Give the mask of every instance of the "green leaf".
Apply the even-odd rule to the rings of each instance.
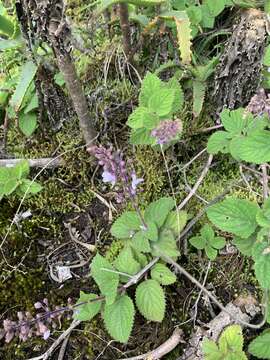
[[[92,261],[91,266],[91,275],[97,284],[101,292],[101,294],[105,296],[106,300],[106,304],[108,305],[112,304],[115,300],[117,295],[117,290],[119,282],[119,275],[113,271],[115,271],[113,267],[108,260],[101,256],[102,255],[97,254]],[[106,269],[111,270],[111,271],[106,271]]]
[[[204,359],[207,360],[222,360],[222,358],[223,354],[220,351],[218,347],[213,340],[205,339],[204,340],[202,343],[202,350],[204,355]]]
[[[149,240],[145,238],[143,229],[140,231],[136,232],[136,233],[133,237],[131,242],[131,246],[136,250],[140,252],[144,252],[146,253],[151,251]]]
[[[270,357],[270,345],[269,347],[270,341],[270,332],[268,331],[255,338],[249,345],[248,349],[249,353],[250,353],[260,359],[269,359]]]
[[[168,197],[163,197],[158,200],[153,202],[149,205],[147,207],[145,210],[144,216],[146,223],[155,222],[158,227],[161,227],[164,223],[170,211],[175,206],[174,201],[172,198]]]
[[[238,236],[235,236],[233,240],[233,243],[242,254],[246,256],[251,256],[252,254],[252,248],[254,244],[256,241],[256,237],[255,235],[251,235],[251,236],[245,239],[242,238]]]
[[[174,101],[174,98],[175,94],[173,90],[164,88],[166,89],[161,89],[158,94],[153,93],[150,97],[148,101],[148,107],[150,111],[150,112],[158,114],[161,117],[168,115],[172,112],[173,105]]]
[[[10,105],[14,108],[16,112],[19,111],[21,105],[27,90],[35,76],[37,70],[37,66],[31,61],[28,61],[22,66],[20,78],[19,82],[12,97],[10,101]]]
[[[116,237],[120,239],[125,238],[131,238],[136,230],[140,230],[142,225],[141,222],[140,218],[136,212],[134,211],[126,211],[115,221],[111,228],[111,234]]]
[[[231,110],[225,109],[223,110],[220,116],[221,117],[221,121],[224,126],[225,130],[226,130],[233,135],[241,135],[241,134],[244,130],[250,126],[253,121],[253,116],[249,113],[245,113],[243,108],[238,108],[240,109],[229,111]]]
[[[21,41],[9,39],[0,39],[0,51],[15,49],[21,47],[22,47],[23,43]]]
[[[209,245],[207,244],[205,247],[205,251],[208,258],[213,261],[216,257],[218,253],[216,249],[215,249]]]
[[[171,211],[168,215],[163,226],[165,228],[172,230],[175,236],[179,235],[180,233],[184,228],[186,224],[187,220],[187,212],[185,211]]]
[[[212,29],[214,27],[215,21],[215,17],[212,16],[208,7],[206,4],[202,4],[204,5],[201,5],[202,17],[201,25],[206,28],[208,28]]]
[[[207,242],[211,241],[215,236],[215,233],[211,226],[209,224],[205,224],[201,229],[200,232],[202,237],[206,239]]]
[[[157,242],[152,243],[152,255],[155,256],[159,256],[166,255],[170,257],[178,257],[180,254],[178,249],[177,244],[172,231],[168,229],[163,229],[165,230],[162,230],[159,236],[159,238]]]
[[[170,285],[176,282],[176,278],[177,279],[175,274],[163,264],[159,263],[157,263],[151,270],[151,277],[154,281],[155,280],[162,285]]]
[[[270,65],[270,45],[268,45],[265,50],[264,56],[263,59],[263,65],[269,67]]]
[[[156,75],[149,72],[147,72],[147,73],[143,80],[139,97],[139,102],[140,106],[148,107],[148,102],[151,97],[154,93],[157,97],[159,92],[162,87],[162,81]]]
[[[98,314],[101,308],[101,301],[90,301],[99,297],[97,295],[92,293],[88,294],[83,292],[84,291],[80,291],[80,297],[77,302],[76,304],[78,304],[84,302],[88,302],[87,304],[81,305],[76,308],[74,314],[74,319],[82,321],[88,321],[90,320]]]
[[[193,80],[192,84],[193,88],[193,113],[195,117],[198,117],[200,115],[203,105],[205,96],[206,88],[206,83],[201,81]]]
[[[238,154],[241,159],[253,163],[258,164],[262,164],[270,161],[270,131],[264,130],[255,131],[248,136],[243,139],[239,144]]]
[[[157,241],[158,239],[158,229],[155,223],[153,222],[147,222],[147,229],[145,230],[143,230],[145,238],[152,241]]]
[[[128,295],[122,295],[112,304],[106,304],[104,308],[103,318],[104,320],[105,326],[110,335],[117,341],[125,344],[128,340],[132,330],[134,319],[135,311],[133,302]]]
[[[101,0],[98,7],[98,14],[100,14],[109,7],[115,4],[122,3],[128,3],[133,4],[137,6],[144,6],[148,7],[149,6],[153,6],[162,4],[165,0],[127,0],[129,1],[123,0]]]
[[[178,44],[180,52],[182,63],[185,65],[189,65],[191,62],[191,53],[192,55],[191,48],[191,24],[186,12],[181,12],[179,11],[177,16],[175,16],[175,20],[177,31]]]
[[[27,179],[23,179],[18,187],[19,191],[23,194],[27,193],[28,194],[35,194],[41,191],[42,190],[42,186],[38,183],[34,181]]]
[[[162,288],[156,280],[146,280],[141,283],[137,286],[136,293],[136,304],[138,309],[143,316],[148,320],[160,322],[163,320],[165,312],[165,307],[166,305],[165,300],[165,296],[164,292]]]
[[[36,113],[32,113],[28,113],[27,114],[21,113],[19,115],[19,127],[23,134],[28,137],[32,135],[35,130],[37,126],[37,117]]]
[[[254,268],[256,277],[263,289],[270,289],[270,248],[268,243],[267,242],[263,242],[261,243],[255,243],[253,247],[253,252]]]
[[[264,203],[262,209],[259,209],[256,215],[256,220],[259,225],[263,227],[270,227],[270,198],[268,198]]]
[[[190,5],[186,10],[189,17],[190,21],[193,25],[197,25],[201,22],[202,18],[202,12],[200,6]]]
[[[127,246],[123,249],[122,249],[114,262],[115,267],[118,271],[126,273],[130,275],[134,275],[140,271],[141,267],[139,263],[134,259],[132,251],[130,247],[131,246]]]
[[[230,232],[243,238],[248,238],[255,230],[257,226],[256,219],[256,214],[258,210],[258,206],[254,203],[247,200],[232,198],[228,198],[223,201],[210,207],[207,211],[207,215],[210,221],[220,229],[224,231]]]
[[[136,145],[155,145],[156,141],[154,137],[151,136],[151,132],[149,129],[143,128],[139,128],[141,129],[132,129],[130,136],[130,143]]]
[[[132,113],[129,117],[127,123],[128,126],[132,128],[137,129],[144,127],[151,129],[155,127],[158,124],[159,120],[155,115],[150,113],[148,109],[145,107],[137,107]]]
[[[28,176],[30,172],[30,168],[29,164],[27,160],[23,160],[14,166],[15,167],[10,168],[10,177],[12,172],[12,178],[19,179],[24,178]]]
[[[24,114],[26,114],[38,108],[39,104],[38,103],[38,98],[36,92],[32,97],[30,101],[27,105],[25,109],[24,110]]]
[[[209,240],[210,245],[214,248],[217,249],[221,249],[225,246],[226,242],[224,238],[222,237],[214,237],[214,238]]]
[[[206,4],[209,10],[210,15],[214,17],[218,16],[224,9],[225,8],[225,4],[224,0],[206,0],[204,3]]]
[[[207,151],[211,154],[216,154],[219,152],[220,152],[225,154],[229,152],[229,145],[231,137],[231,136],[228,132],[224,131],[218,131],[214,133],[213,133],[208,140],[207,147]]]
[[[243,343],[244,341],[241,328],[240,325],[232,325],[228,327],[222,332],[222,333],[219,339],[219,346],[220,350],[224,353],[228,352],[241,352],[243,348]]]
[[[197,236],[190,238],[189,241],[191,244],[191,245],[200,250],[204,249],[206,245],[206,243],[207,243],[205,238],[201,236]]]
[[[174,101],[172,107],[172,113],[176,113],[178,111],[182,109],[184,102],[184,94],[181,86],[179,83],[178,79],[176,77],[172,77],[167,83],[163,83],[163,87],[174,91]]]

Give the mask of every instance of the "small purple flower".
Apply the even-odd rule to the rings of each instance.
[[[142,178],[137,178],[136,173],[133,172],[131,175],[132,181],[131,185],[132,189],[136,193],[137,186],[145,180]]]
[[[116,175],[112,173],[111,173],[108,171],[104,171],[102,174],[103,182],[106,183],[110,183],[114,186],[117,180]]]
[[[151,135],[156,138],[157,142],[157,144],[163,145],[168,143],[174,139],[182,129],[181,122],[178,120],[172,121],[174,120],[165,120],[160,123],[157,128],[156,128],[151,131]]]

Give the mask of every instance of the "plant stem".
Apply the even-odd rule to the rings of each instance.
[[[120,3],[118,9],[119,7],[119,10],[120,24],[123,36],[123,48],[126,56],[128,60],[132,63],[131,48],[131,36],[129,19],[128,6],[126,3]]]

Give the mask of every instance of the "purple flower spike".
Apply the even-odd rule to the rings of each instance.
[[[175,121],[171,120],[165,120],[167,121],[162,121],[158,126],[158,127],[152,130],[151,135],[156,138],[157,142],[157,144],[163,145],[168,143],[173,140],[182,129],[181,122],[178,120]]]

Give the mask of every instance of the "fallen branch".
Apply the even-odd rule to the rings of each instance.
[[[148,360],[146,359],[156,360],[160,359],[164,356],[170,352],[181,342],[183,342],[183,337],[182,339],[183,332],[181,329],[177,328],[173,332],[172,336],[156,349],[145,354],[129,358],[121,359],[119,360],[139,360],[143,359]]]
[[[44,168],[42,167],[50,168],[54,168],[63,165],[63,160],[60,158],[54,158],[56,159],[50,158],[39,158],[37,159],[26,159],[28,162],[30,167],[39,167]],[[12,167],[14,166],[23,160],[26,160],[24,159],[0,159],[0,167]]]
[[[204,359],[202,351],[202,342],[206,339],[210,339],[216,342],[218,339],[221,333],[227,326],[231,325],[236,322],[232,318],[228,313],[232,314],[236,317],[244,321],[249,321],[261,310],[256,304],[256,300],[251,296],[249,295],[245,297],[239,297],[233,302],[228,303],[225,307],[226,311],[222,311],[212,320],[208,323],[203,326],[198,328],[191,337],[185,350],[183,355],[176,359],[179,360],[202,360]]]

